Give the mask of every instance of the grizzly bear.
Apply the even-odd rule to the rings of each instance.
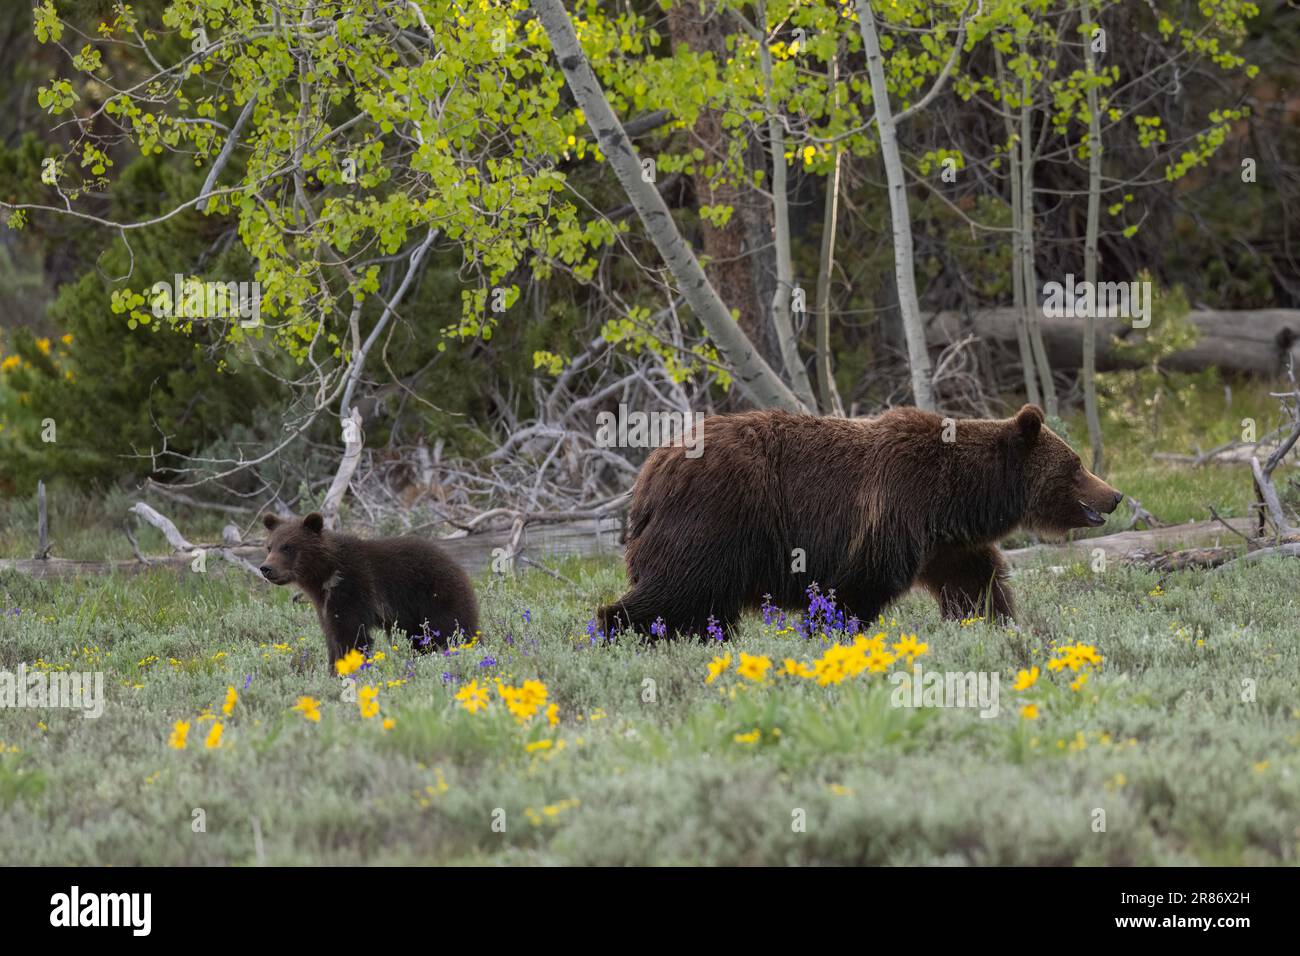
[[[608,635],[623,629],[660,634],[701,633],[712,619],[727,630],[743,611],[765,600],[789,610],[805,607],[810,585],[834,591],[837,607],[866,623],[918,582],[936,596],[944,618],[959,619],[985,614],[1004,621],[1015,614],[1006,565],[995,543],[1019,526],[1058,536],[1071,529],[1100,526],[1123,495],[1087,470],[1076,453],[1046,426],[1040,408],[1027,404],[1012,419],[948,419],[912,407],[896,408],[871,419],[829,419],[772,410],[711,417],[704,422],[703,453],[692,459],[680,445],[661,447],[650,454],[635,483],[626,534],[626,565],[631,589],[619,600],[597,610],[598,624]]]
[[[336,662],[353,649],[368,650],[370,628],[378,626],[390,632],[395,627],[404,630],[417,650],[445,647],[456,632],[474,636],[479,626],[476,595],[467,574],[440,548],[429,540],[413,537],[363,539],[326,530],[321,514],[313,513],[300,520],[267,514],[263,521],[270,533],[267,543],[268,554],[260,570],[266,579],[276,585],[296,584],[313,603],[325,636],[331,673]]]

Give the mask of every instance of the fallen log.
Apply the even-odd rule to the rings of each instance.
[[[527,524],[520,531],[515,524],[499,529],[460,537],[436,538],[440,546],[470,573],[479,573],[493,568],[503,557],[537,567],[542,560],[569,557],[621,557],[622,520],[617,515],[564,522]],[[182,571],[189,567],[199,549],[212,551],[256,574],[256,566],[266,555],[265,547],[243,544],[233,547],[225,542],[215,546],[192,545],[189,552],[179,551],[171,555],[136,559],[89,561],[54,558],[46,560],[22,559],[0,559],[0,572],[13,571],[38,578],[60,579],[82,575],[135,574],[158,566]]]
[[[143,561],[136,559],[104,560],[82,560],[51,557],[45,560],[25,559],[0,559],[0,573],[11,571],[35,578],[58,580],[81,576],[96,576],[113,574],[133,575],[157,568],[169,568],[182,571],[191,567],[195,558],[195,554],[174,554],[165,556],[150,557]],[[250,562],[259,561],[265,556],[265,547],[245,546],[231,550],[232,555]]]
[[[1253,518],[1234,518],[1218,521],[1201,521],[1143,531],[1125,531],[1107,535],[1078,539],[1061,543],[1048,543],[1004,551],[1004,556],[1013,567],[1036,563],[1045,556],[1055,554],[1072,561],[1088,561],[1095,550],[1100,549],[1108,560],[1123,560],[1133,553],[1162,551],[1193,547],[1218,546],[1227,525],[1227,530],[1245,537],[1254,529]]]
[[[1271,547],[1262,548],[1248,553],[1229,561],[1225,562],[1215,569],[1215,574],[1231,566],[1252,563],[1272,556],[1300,557],[1300,543],[1290,543]]]
[[[1291,357],[1300,360],[1300,310],[1273,309],[1265,310],[1194,310],[1188,316],[1200,335],[1194,345],[1161,358],[1161,367],[1175,371],[1200,371],[1213,366],[1231,374],[1273,379],[1282,373]],[[931,348],[940,349],[972,333],[982,341],[1000,343],[1015,351],[1019,313],[1009,306],[965,312],[942,311],[926,320],[926,339]],[[1082,364],[1083,319],[1050,317],[1038,315],[1046,351],[1053,368],[1076,371]],[[1131,323],[1100,317],[1096,323],[1096,369],[1103,372],[1142,367],[1142,363],[1120,353],[1113,341],[1135,334]]]
[[[1124,562],[1143,566],[1151,570],[1164,572],[1193,569],[1208,569],[1217,567],[1231,560],[1241,553],[1240,546],[1184,549],[1170,552],[1153,552],[1141,550],[1130,552],[1123,558]]]

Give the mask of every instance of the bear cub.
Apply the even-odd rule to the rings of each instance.
[[[457,631],[471,637],[479,628],[477,600],[472,584],[465,572],[435,543],[416,537],[365,539],[325,530],[321,514],[313,513],[301,519],[265,515],[264,523],[269,532],[267,557],[259,570],[268,581],[277,585],[296,584],[314,604],[326,641],[331,674],[337,661],[353,649],[368,651],[370,627],[380,626],[388,633],[396,626],[406,632],[416,650],[446,647]]]

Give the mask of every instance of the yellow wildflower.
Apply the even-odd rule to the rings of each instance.
[[[358,650],[354,649],[334,664],[338,675],[343,676],[356,672],[365,662],[364,656]]]
[[[307,719],[316,722],[320,722],[320,701],[308,696],[300,696],[292,709],[299,712]]]
[[[928,644],[918,642],[915,634],[905,635],[900,633],[900,640],[892,646],[898,659],[906,659],[906,664],[910,667],[916,658],[928,654]]]
[[[1029,670],[1020,669],[1013,685],[1013,690],[1018,691],[1022,691],[1026,690],[1034,685],[1040,676],[1040,670],[1036,665]]]
[[[813,663],[813,668],[816,679],[819,686],[827,686],[841,683],[848,675],[846,665],[846,659],[851,652],[841,644],[831,645],[823,655]]]
[[[792,658],[786,658],[783,662],[783,668],[781,673],[788,676],[795,676],[805,678],[810,678],[814,676],[814,672],[807,663],[797,661]]]
[[[861,649],[865,653],[870,653],[876,651],[884,651],[886,647],[886,641],[887,637],[886,633],[882,631],[869,638],[861,633],[855,636],[854,642],[854,646]]]
[[[475,679],[456,693],[455,698],[467,712],[472,714],[488,706],[488,689],[484,686],[480,686]]]
[[[715,657],[708,665],[708,675],[704,683],[711,683],[730,667],[732,659],[730,654],[720,657]]]
[[[1080,662],[1096,665],[1100,665],[1104,659],[1097,652],[1095,647],[1081,643],[1077,643],[1072,649],[1073,654]]]
[[[750,655],[741,651],[737,672],[741,676],[752,681],[763,681],[767,671],[772,667],[772,662],[768,657],[760,655]]]
[[[867,657],[866,664],[866,669],[874,673],[884,673],[896,658],[892,655],[882,650],[873,652]]]
[[[379,713],[378,695],[380,691],[376,687],[368,685],[361,688],[358,692],[358,704],[361,717],[367,719],[374,717]]]

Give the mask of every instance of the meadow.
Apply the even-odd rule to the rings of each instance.
[[[1017,573],[1020,628],[942,621],[929,598],[913,593],[881,621],[844,630],[819,600],[812,621],[770,613],[748,617],[732,642],[606,642],[589,631],[591,608],[622,585],[622,570],[611,563],[571,561],[554,567],[565,580],[537,571],[478,579],[484,611],[483,636],[446,654],[414,655],[405,643],[379,643],[348,684],[326,674],[323,643],[310,606],[231,569],[53,581],[0,577],[0,669],[104,671],[106,706],[98,719],[67,709],[0,709],[0,864],[1292,864],[1300,860],[1300,645],[1295,638],[1295,566],[1280,560],[1211,575],[1191,571],[1165,577],[1122,566]],[[927,670],[999,674],[1000,710],[895,707],[889,675],[918,665]]]
[[[310,605],[217,560],[203,573],[156,568],[139,574],[47,581],[0,572],[0,672],[103,672],[106,703],[98,719],[70,709],[0,708],[0,864],[1035,864],[1296,864],[1300,859],[1300,662],[1293,559],[1163,575],[1113,561],[1100,570],[1050,550],[1015,574],[1018,626],[942,621],[930,597],[913,592],[878,622],[847,622],[817,594],[808,614],[752,613],[732,641],[606,641],[593,632],[592,609],[624,590],[624,571],[613,560],[571,560],[475,578],[483,610],[482,635],[444,653],[415,654],[404,640],[380,641],[344,680],[327,673],[323,640]],[[1220,390],[1184,390],[1157,430],[1136,414],[1110,423],[1111,479],[1166,522],[1246,515],[1252,491],[1243,465],[1185,468],[1154,459],[1153,451],[1213,446],[1250,414],[1267,423],[1275,407],[1262,387],[1222,407]],[[131,557],[120,520],[133,497],[117,490],[98,500],[62,491],[50,497],[56,552],[66,557]],[[901,674],[997,675],[998,709],[896,706]],[[0,554],[31,554],[36,538],[30,500],[0,503]],[[186,513],[180,523],[200,541],[218,538],[222,518]],[[142,527],[139,544],[147,553],[167,550],[160,534]],[[1285,467],[1277,485],[1295,507],[1294,468]],[[1097,534],[1123,529],[1123,508]]]

